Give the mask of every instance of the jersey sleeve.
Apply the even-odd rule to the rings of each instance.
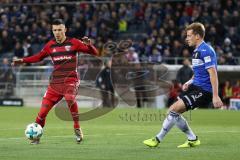
[[[204,50],[202,51],[201,52],[201,57],[204,63],[205,69],[211,68],[212,67],[216,67],[216,56],[214,52],[210,50]]]
[[[26,63],[34,63],[42,61],[43,59],[49,55],[48,52],[48,45],[45,45],[43,49],[38,53],[32,56],[23,58],[23,62]]]
[[[92,45],[88,45],[84,44],[81,40],[75,39],[74,43],[77,45],[77,51],[80,52],[87,53],[93,55],[98,56],[98,52],[96,48]]]

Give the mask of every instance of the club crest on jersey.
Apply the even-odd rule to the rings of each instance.
[[[65,49],[66,51],[70,51],[71,47],[72,46],[65,46]]]

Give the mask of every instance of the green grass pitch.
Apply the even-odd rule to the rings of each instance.
[[[116,109],[109,113],[101,117],[88,121],[80,122],[84,132],[84,141],[79,145],[75,143],[73,135],[72,122],[63,121],[57,118],[52,110],[48,116],[46,125],[40,145],[30,145],[28,140],[24,137],[24,132],[26,125],[34,121],[36,115],[39,109],[37,108],[30,108],[0,107],[0,160],[16,160],[47,160],[76,159],[99,160],[103,159],[114,160],[124,160],[128,159],[147,160],[224,160],[240,160],[240,111],[212,110],[196,110],[185,114],[192,128],[199,137],[201,141],[202,145],[196,148],[182,149],[175,148],[186,140],[186,136],[176,128],[173,128],[162,143],[156,148],[149,148],[143,145],[142,141],[155,135],[159,130],[161,126],[163,117],[160,115],[165,114],[166,110],[148,109],[130,109],[124,108]],[[79,110],[85,111],[83,108]]]

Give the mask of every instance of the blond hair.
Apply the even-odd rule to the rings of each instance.
[[[188,31],[188,30],[192,30],[193,32],[193,34],[197,35],[197,34],[202,38],[204,38],[205,34],[205,28],[203,24],[198,22],[194,22],[196,23],[193,23],[187,26],[185,30]]]

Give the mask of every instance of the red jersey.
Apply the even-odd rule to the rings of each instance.
[[[33,63],[38,62],[42,60],[46,57],[50,56],[52,60],[54,66],[54,70],[51,77],[50,82],[51,83],[58,84],[63,83],[69,80],[72,81],[78,81],[79,77],[77,73],[78,59],[78,54],[79,52],[86,53],[94,55],[97,55],[98,53],[96,49],[93,45],[87,45],[78,39],[74,38],[68,38],[62,43],[58,43],[54,40],[50,40],[38,54],[29,57],[23,58],[23,62],[28,63]]]

